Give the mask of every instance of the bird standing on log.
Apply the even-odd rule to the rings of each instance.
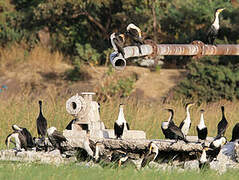
[[[120,104],[119,107],[119,112],[117,121],[114,124],[114,132],[117,139],[118,139],[119,137],[120,139],[123,134],[124,130],[129,130],[129,126],[125,119],[123,110],[124,104]]]
[[[139,53],[142,54],[140,46],[141,45],[143,44],[142,35],[142,33],[139,27],[138,27],[132,23],[131,23],[127,26],[125,35],[128,36],[132,42],[132,45],[136,45],[138,48],[139,49]]]
[[[188,142],[185,137],[180,128],[174,124],[173,120],[170,120],[169,122],[168,129],[174,134],[173,136],[175,140],[176,138],[176,143],[178,140],[182,140],[186,143],[188,143]],[[166,109],[173,115],[174,113],[173,109]]]
[[[214,16],[214,20],[207,33],[206,42],[208,44],[214,44],[214,41],[216,38],[217,37],[220,26],[219,21],[219,14],[226,8],[219,8],[217,9],[216,10]]]
[[[204,118],[204,110],[202,110],[204,109],[200,110],[201,114],[200,121],[197,127],[196,128],[198,135],[198,141],[202,140],[203,141],[205,142],[208,132],[206,125],[205,127]]]
[[[51,128],[47,129],[47,133],[49,140],[53,146],[55,148],[59,149],[62,154],[62,149],[63,151],[61,144],[61,143],[66,141],[68,140],[64,137],[66,136],[63,136],[63,133],[59,131],[57,131],[56,127],[49,127]]]
[[[47,130],[47,121],[43,115],[42,112],[42,102],[40,99],[39,104],[39,109],[40,109],[38,118],[37,119],[37,130],[39,137],[40,135],[42,139],[43,139],[44,141]]]
[[[192,105],[194,105],[194,103],[187,103],[186,106],[186,116],[185,120],[182,121],[179,127],[181,130],[184,136],[186,137],[188,133],[191,126],[191,121],[190,114],[189,110]]]
[[[116,33],[112,33],[110,37],[111,42],[113,49],[117,52],[118,52],[117,56],[120,52],[124,58],[125,55],[124,50],[124,48],[123,50],[125,42],[125,38],[124,34]]]
[[[141,167],[145,167],[148,163],[155,160],[159,152],[158,146],[154,143],[152,142],[150,142],[149,146],[148,144],[149,150],[149,151],[145,156],[143,160],[142,159]]]
[[[224,110],[224,106],[221,106],[222,118],[220,122],[218,123],[217,128],[218,132],[217,130],[217,136],[215,137],[219,137],[224,136],[225,133],[228,125],[228,122],[225,116]]]
[[[175,135],[169,128],[169,124],[170,122],[174,123],[173,120],[174,112],[172,110],[166,109],[167,110],[170,112],[170,116],[167,122],[162,122],[161,127],[163,133],[166,139],[176,139],[175,136]]]
[[[232,142],[239,139],[239,123],[237,123],[234,127],[232,131],[232,137],[231,142]]]

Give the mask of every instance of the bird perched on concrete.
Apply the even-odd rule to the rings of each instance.
[[[115,51],[118,52],[117,56],[120,52],[124,58],[125,54],[124,51],[123,47],[124,49],[125,40],[125,36],[124,34],[116,33],[112,33],[110,37],[111,43],[112,46]]]
[[[61,143],[66,141],[68,140],[64,137],[66,136],[63,136],[63,133],[59,131],[57,131],[56,127],[51,127],[47,129],[47,133],[49,140],[53,146],[55,148],[59,149],[62,154],[63,149],[62,148]]]
[[[239,139],[239,123],[236,123],[236,124],[233,129],[232,132],[232,137],[231,142],[232,142]]]
[[[205,141],[208,133],[207,127],[205,126],[204,117],[204,110],[202,109],[200,110],[201,114],[200,121],[197,127],[196,128],[198,135],[198,141],[201,141],[199,140]]]
[[[155,160],[159,152],[158,146],[153,142],[150,142],[148,146],[149,150],[147,154],[145,156],[143,160],[142,159],[141,167],[145,167],[148,163]]]
[[[125,119],[123,110],[124,104],[120,104],[119,107],[119,111],[118,118],[114,124],[114,132],[117,139],[120,138],[121,138],[121,135],[122,137],[124,131],[127,130],[129,130],[130,129],[128,124]]]
[[[226,137],[222,136],[221,137],[217,137],[210,143],[209,148],[213,149],[212,150],[208,150],[208,153],[207,153],[209,156],[209,161],[211,161],[216,158],[217,158],[218,155],[221,149],[221,147],[227,143],[227,141]]]
[[[219,21],[219,14],[226,8],[220,8],[216,9],[214,16],[214,20],[207,33],[206,39],[206,43],[209,44],[214,44],[214,41],[216,38],[217,37],[220,26]]]
[[[194,105],[194,103],[187,103],[186,106],[186,117],[181,123],[179,127],[181,130],[184,136],[186,137],[188,133],[191,126],[191,121],[190,114],[189,110],[192,105]]]
[[[5,141],[5,143],[8,149],[9,149],[9,145],[11,141],[12,142],[16,145],[16,149],[19,150],[23,149],[27,150],[28,147],[27,140],[28,139],[30,138],[28,133],[24,133],[26,132],[26,127],[23,133],[23,129],[17,126],[18,125],[14,125],[12,126],[13,132],[8,135]],[[15,143],[12,141],[10,140],[13,138],[15,139]]]
[[[38,117],[36,122],[37,124],[37,130],[39,137],[40,135],[42,139],[43,139],[44,141],[47,130],[47,121],[45,117],[43,116],[42,109],[42,102],[40,99],[39,104],[39,109],[40,109]]]
[[[142,35],[142,33],[139,27],[138,28],[135,24],[131,23],[127,26],[126,30],[126,34],[125,32],[126,36],[128,36],[129,37],[132,43],[132,45],[136,45],[138,47],[140,55],[141,54],[142,54],[140,46],[141,45],[143,44]]]
[[[218,132],[217,130],[217,137],[225,136],[223,135],[225,134],[228,124],[228,122],[225,116],[224,107],[225,106],[221,106],[222,118],[220,122],[218,123],[217,128]]]
[[[170,112],[170,114],[169,118],[167,122],[162,122],[161,127],[163,133],[166,139],[176,139],[175,135],[169,128],[169,124],[170,122],[174,124],[173,119],[174,114],[173,110],[167,109],[166,110]]]

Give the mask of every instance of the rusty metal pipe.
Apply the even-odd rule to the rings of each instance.
[[[174,55],[193,56],[198,57],[198,58],[202,56],[217,55],[239,55],[239,45],[226,44],[216,45],[218,46],[212,45],[207,45],[200,41],[195,41],[191,43],[193,44],[161,44],[157,45],[151,42],[150,44],[143,45],[139,46],[141,47],[142,54],[139,54],[139,52],[138,47],[134,46],[129,46],[124,48],[125,55],[124,59],[121,54],[117,54],[116,52],[113,52],[110,57],[111,62],[113,66],[114,67],[121,70],[125,68],[126,64],[126,59],[132,57],[149,56],[170,55]]]

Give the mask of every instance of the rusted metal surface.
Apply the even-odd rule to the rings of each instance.
[[[194,41],[190,44],[162,44],[156,45],[152,40],[150,41],[146,41],[147,44],[143,45],[140,46],[142,53],[140,55],[139,50],[137,46],[129,46],[124,48],[125,56],[124,58],[121,54],[116,55],[118,54],[114,52],[111,55],[110,59],[113,66],[114,67],[121,70],[125,68],[127,62],[124,60],[132,57],[149,56],[153,57],[161,55],[175,55],[192,56],[196,58],[199,58],[203,56],[218,55],[239,55],[239,45],[226,44],[216,45],[207,45],[200,41]],[[122,63],[117,63],[119,62],[124,62]]]

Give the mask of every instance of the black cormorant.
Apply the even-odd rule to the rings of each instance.
[[[139,27],[138,27],[132,23],[131,23],[127,26],[126,31],[125,35],[126,34],[129,37],[132,42],[132,45],[136,45],[138,47],[140,55],[141,54],[142,54],[140,46],[141,45],[143,44],[142,35],[142,33]]]
[[[125,42],[125,38],[124,34],[116,33],[112,33],[110,37],[111,43],[113,48],[116,52],[121,53],[123,57],[125,56],[124,49],[123,50]]]
[[[196,128],[198,135],[198,141],[203,140],[201,141],[205,141],[208,133],[207,127],[205,126],[204,119],[204,110],[202,110],[204,109],[200,110],[201,114],[200,121],[197,127]]]
[[[176,141],[177,142],[178,140],[182,140],[186,143],[188,143],[188,142],[185,137],[181,130],[178,126],[175,125],[173,121],[170,121],[168,127],[170,131],[174,134]],[[170,113],[174,114],[174,113],[173,109],[167,109]]]
[[[148,163],[155,160],[159,152],[159,151],[158,147],[155,143],[151,142],[150,143],[148,146],[149,150],[148,152],[145,156],[141,163],[141,167],[145,167]]]
[[[118,118],[114,124],[114,131],[116,138],[121,138],[122,134],[123,136],[123,131],[125,130],[129,130],[129,126],[125,119],[123,109],[124,105],[122,104],[120,104],[119,107],[119,111]]]
[[[232,137],[231,142],[239,139],[239,123],[237,123],[234,127],[232,131]]]
[[[187,103],[186,106],[186,116],[185,120],[184,120],[181,122],[179,127],[184,135],[186,137],[188,133],[191,126],[191,123],[190,114],[189,110],[192,105],[194,105],[194,103]]]
[[[218,123],[217,128],[218,132],[217,130],[217,137],[225,136],[224,135],[225,133],[228,125],[228,121],[226,119],[224,111],[224,106],[221,106],[222,118],[220,122]]]
[[[165,110],[168,110],[170,112],[170,116],[167,122],[162,122],[161,127],[163,133],[166,139],[176,139],[175,135],[168,127],[170,122],[173,122],[174,124],[173,120],[174,112],[167,109]]]
[[[37,130],[39,137],[40,135],[42,139],[44,139],[47,131],[47,121],[43,115],[42,112],[42,102],[40,99],[39,104],[39,108],[40,110],[39,115],[37,119]]]
[[[214,20],[207,33],[206,42],[208,44],[214,44],[214,40],[215,40],[218,34],[219,28],[220,28],[219,21],[219,14],[225,9],[223,8],[219,8],[217,9],[216,10],[214,16]]]

